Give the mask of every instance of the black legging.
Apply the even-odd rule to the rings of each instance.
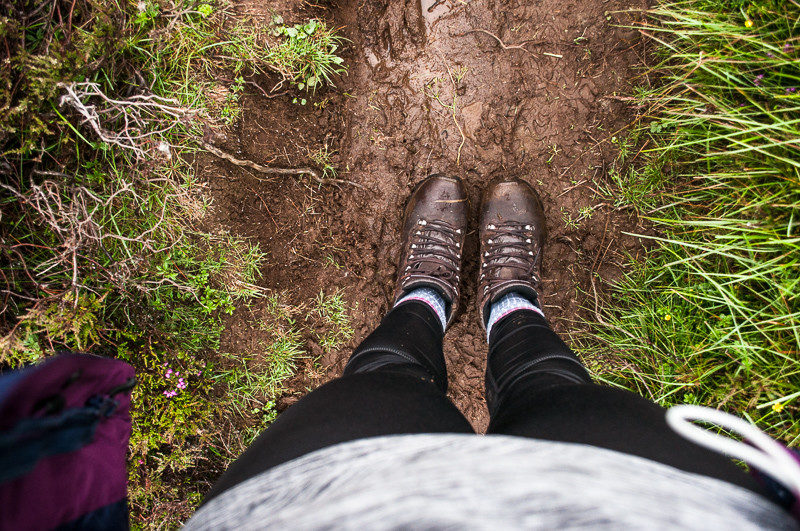
[[[679,469],[719,479],[762,493],[757,483],[728,459],[681,438],[667,426],[663,408],[630,392],[594,384],[576,356],[552,330],[544,318],[532,311],[516,311],[497,322],[491,333],[486,377],[487,401],[492,419],[486,434],[500,434],[593,445],[647,458]],[[423,302],[409,301],[390,311],[376,330],[356,349],[345,368],[343,376],[315,390],[282,413],[225,472],[205,498],[204,503],[233,486],[279,464],[341,442],[382,435],[422,433],[475,433],[471,425],[446,396],[447,385],[441,325],[434,312]]]

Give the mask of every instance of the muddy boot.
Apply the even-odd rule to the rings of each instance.
[[[413,290],[424,287],[431,288],[441,295],[446,305],[446,326],[450,324],[457,313],[460,295],[459,285],[462,262],[462,254],[466,231],[468,208],[466,191],[460,179],[433,174],[417,186],[407,205],[402,230],[402,253],[399,264],[397,285],[395,291],[395,302]]]
[[[482,326],[486,328],[491,304],[510,292],[517,293],[538,307],[541,276],[541,263],[545,232],[545,220],[541,201],[532,187],[519,179],[493,182],[484,194],[480,210],[479,236],[481,253],[478,289],[479,314]]]

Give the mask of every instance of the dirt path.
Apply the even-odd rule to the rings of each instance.
[[[483,185],[500,174],[525,179],[538,189],[545,203],[549,234],[544,261],[544,299],[546,313],[560,333],[575,332],[594,272],[606,280],[616,277],[622,252],[635,252],[637,243],[620,232],[635,229],[635,220],[611,208],[597,192],[616,153],[612,138],[630,119],[617,95],[628,93],[642,46],[635,33],[612,26],[620,20],[605,13],[644,5],[636,0],[344,0],[323,13],[288,7],[286,2],[240,4],[240,10],[258,16],[273,8],[288,20],[320,16],[340,24],[349,42],[346,58],[351,70],[326,97],[330,99],[323,108],[300,108],[287,97],[267,99],[253,91],[237,130],[217,141],[255,161],[301,165],[311,151],[327,143],[342,177],[364,186],[315,189],[288,178],[265,183],[249,172],[209,158],[203,164],[220,220],[237,233],[258,239],[268,256],[263,285],[286,292],[297,305],[320,293],[341,287],[351,305],[355,338],[338,352],[325,353],[310,339],[310,347],[330,371],[309,384],[314,385],[339,374],[351,349],[372,330],[389,307],[395,273],[402,208],[413,186],[431,172],[446,172],[466,179],[474,212],[468,241],[462,313],[445,339],[451,397],[480,432],[489,421],[482,395],[486,345],[476,314],[476,210]],[[232,352],[257,349],[259,304],[238,312],[230,321],[223,348]]]

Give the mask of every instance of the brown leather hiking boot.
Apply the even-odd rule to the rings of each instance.
[[[516,292],[534,301],[538,301],[538,291],[540,287],[542,250],[545,236],[545,219],[541,202],[535,190],[528,184],[520,180],[505,180],[492,183],[485,192],[481,203],[479,232],[480,244],[480,266],[478,288],[479,313],[482,326],[486,327],[490,305],[508,292]]]
[[[462,262],[462,254],[466,231],[468,207],[466,191],[460,179],[433,174],[419,184],[412,194],[407,206],[402,231],[402,245],[395,296],[395,301],[411,290],[420,287],[431,287],[442,295],[447,303],[448,317],[447,326],[452,322],[459,304],[459,285]]]

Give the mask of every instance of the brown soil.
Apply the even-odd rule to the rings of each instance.
[[[319,186],[300,178],[265,178],[210,156],[201,159],[201,168],[215,201],[215,218],[234,233],[253,238],[267,254],[262,285],[286,293],[291,303],[306,303],[320,292],[341,288],[352,308],[353,340],[339,351],[326,353],[309,337],[310,352],[320,356],[326,375],[298,377],[282,404],[340,373],[351,350],[377,325],[391,303],[403,207],[414,185],[432,171],[462,176],[469,190],[473,215],[468,241],[462,312],[444,340],[452,399],[480,432],[489,422],[482,394],[486,344],[476,313],[476,213],[482,186],[496,176],[519,177],[535,185],[544,200],[549,233],[544,262],[544,309],[558,332],[568,335],[578,332],[595,276],[607,281],[618,277],[623,254],[639,252],[638,241],[621,233],[636,230],[638,222],[627,212],[615,210],[597,191],[615,154],[613,139],[631,120],[620,94],[630,93],[642,44],[635,32],[614,26],[625,21],[610,12],[645,7],[641,0],[398,0],[343,1],[324,7],[307,7],[301,2],[245,0],[237,8],[263,24],[274,11],[291,23],[319,16],[340,27],[349,41],[344,52],[350,73],[337,80],[337,88],[316,93],[305,107],[291,103],[293,94],[267,99],[255,88],[246,98],[243,117],[228,133],[209,139],[245,159],[285,166],[306,166],[309,152],[328,145],[341,178],[361,185]],[[229,352],[252,352],[261,334],[253,320],[260,303],[239,311],[230,319],[222,347]],[[275,80],[255,79],[265,88]],[[572,224],[584,212],[592,216]]]

